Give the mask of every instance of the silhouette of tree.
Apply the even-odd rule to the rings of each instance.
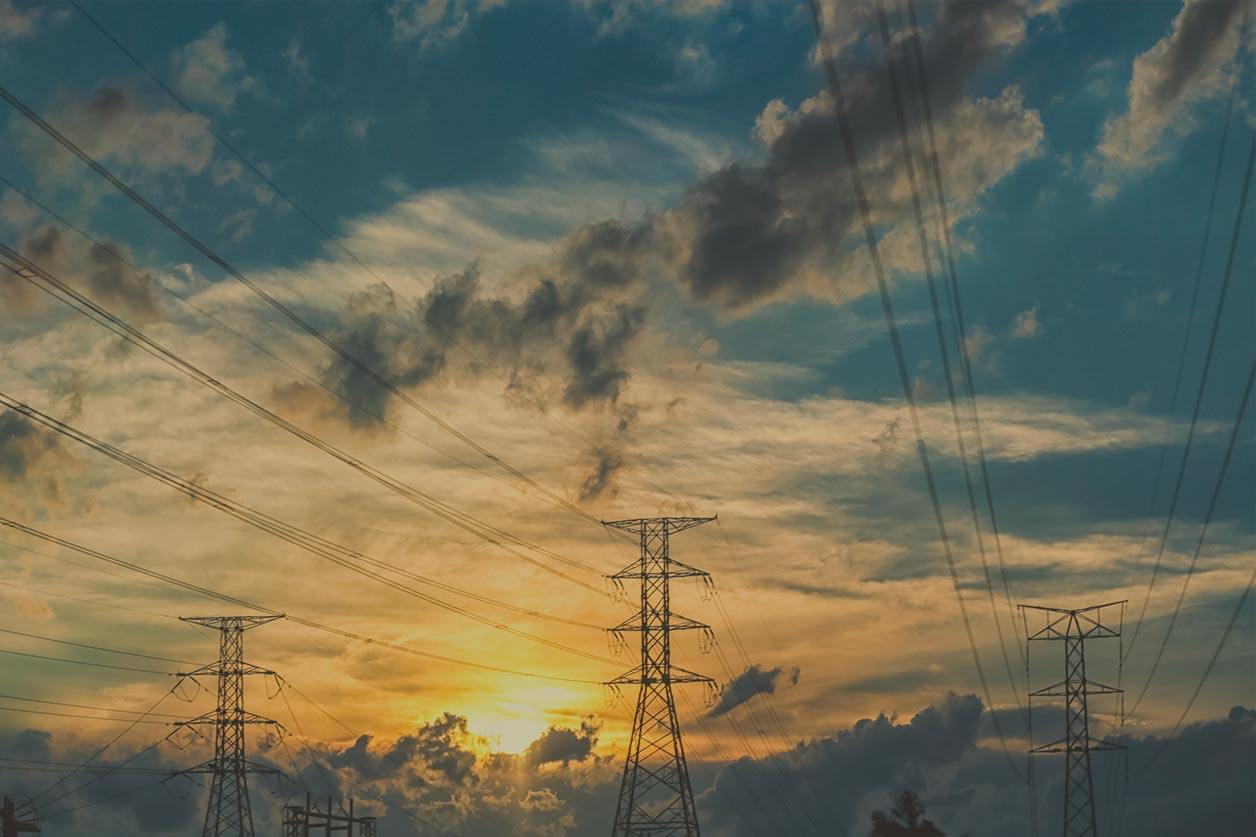
[[[923,817],[927,810],[918,796],[910,790],[904,790],[896,797],[894,805],[889,815],[879,810],[872,813],[871,818],[873,827],[868,837],[945,837],[944,833],[933,822]]]

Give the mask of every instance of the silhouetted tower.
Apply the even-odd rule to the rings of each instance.
[[[672,688],[675,683],[704,683],[714,687],[712,679],[671,665],[670,632],[697,629],[709,633],[709,626],[671,613],[670,580],[691,577],[709,581],[709,574],[669,558],[669,536],[715,519],[678,517],[623,520],[605,524],[640,536],[640,559],[611,577],[616,584],[634,578],[641,582],[640,612],[611,630],[617,638],[626,632],[640,632],[640,664],[607,684],[640,686],[613,830],[613,837],[634,837],[638,835],[700,835]]]
[[[1092,776],[1091,752],[1123,749],[1120,745],[1091,737],[1088,699],[1093,696],[1122,695],[1121,690],[1087,679],[1085,642],[1094,639],[1120,638],[1121,634],[1125,600],[1085,608],[1071,609],[1021,605],[1027,643],[1034,641],[1058,640],[1064,642],[1065,680],[1029,693],[1031,712],[1033,698],[1064,698],[1066,714],[1064,738],[1033,748],[1031,735],[1030,756],[1041,754],[1063,754],[1065,758],[1063,837],[1098,837],[1098,833]],[[1030,610],[1042,617],[1041,627],[1031,633],[1029,618]],[[1105,624],[1105,614],[1112,614],[1114,610],[1120,611],[1115,624]]]
[[[244,706],[244,676],[275,674],[270,671],[245,662],[243,656],[243,632],[283,617],[279,616],[215,616],[210,617],[184,617],[182,621],[217,629],[220,633],[220,652],[218,661],[180,675],[192,677],[214,675],[217,679],[217,705],[214,711],[178,725],[210,725],[214,727],[215,752],[212,759],[182,772],[210,774],[212,780],[207,811],[203,829],[203,837],[253,837],[254,831],[246,778],[248,774],[272,774],[279,771],[248,761],[245,755],[245,729],[251,725],[268,725],[276,722],[248,712]]]
[[[3,807],[0,811],[0,837],[17,837],[24,834],[40,834],[40,826],[36,820],[23,820],[18,818],[13,800],[5,795],[3,802]]]
[[[313,801],[311,796],[308,792],[305,806],[285,806],[283,810],[283,837],[309,837],[313,835],[330,835],[342,834],[346,837],[376,837],[376,819],[371,816],[355,816],[353,799],[349,799],[347,811],[342,803],[338,812],[333,811],[332,799],[328,797],[326,810],[321,810]]]

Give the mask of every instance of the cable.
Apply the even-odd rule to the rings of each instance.
[[[510,626],[465,608],[437,598],[356,563],[354,559],[378,564],[382,563],[261,513],[214,492],[195,482],[186,480],[57,420],[0,392],[0,404],[9,408],[51,429],[177,490],[193,499],[204,503],[317,556],[420,600],[518,637],[598,662],[615,662],[606,657],[589,653]],[[409,575],[403,571],[389,567],[389,571]]]
[[[62,658],[26,652],[22,652],[5,649],[0,649],[0,654],[72,664],[106,669],[167,676],[174,676],[175,672],[117,665],[88,661]]]
[[[141,653],[70,641],[7,629],[0,628],[0,633],[7,634],[81,648],[157,661],[188,665],[197,665],[189,661]]]
[[[14,274],[148,354],[278,428],[331,456],[396,494],[462,529],[532,565],[598,594],[603,593],[600,589],[515,549],[511,544],[527,548],[568,565],[595,574],[601,574],[597,569],[512,535],[375,468],[277,414],[210,375],[91,300],[17,251],[0,243],[0,255],[19,266],[5,265]]]
[[[181,679],[161,696],[125,728],[82,762],[80,768],[87,767],[135,727],[142,722],[176,691]],[[43,790],[32,797],[20,807],[24,809],[35,809],[54,804],[109,774],[103,773],[81,786],[56,797],[43,805],[38,805],[38,800],[58,787],[79,771],[71,771]],[[150,750],[173,735],[174,729],[163,738],[115,766],[122,767]]]
[[[96,246],[100,252],[127,268],[136,276],[174,298],[221,329],[279,364],[311,385],[321,389],[347,406],[372,417],[391,430],[401,434],[458,464],[474,471],[525,496],[534,496],[527,489],[488,471],[432,443],[359,400],[354,400],[338,388],[334,388],[280,356],[265,346],[227,323],[173,286],[141,268],[125,257],[119,248],[107,245],[67,219],[1,174],[0,183],[85,240]],[[582,515],[599,523],[596,519],[580,510]],[[612,533],[618,530],[606,529]]]
[[[1129,647],[1124,654],[1127,660],[1131,654],[1147,612],[1149,602],[1157,580],[1177,506],[1207,382],[1230,280],[1238,243],[1243,227],[1243,220],[1252,177],[1253,165],[1256,161],[1256,134],[1254,132],[1241,194],[1236,214],[1235,222],[1213,322],[1185,446],[1175,483],[1169,511],[1161,537],[1151,578]]]
[[[1176,736],[1212,671],[1244,607],[1256,581],[1256,569],[1254,569],[1252,575],[1218,644],[1198,683],[1173,729],[1146,765],[1130,775],[1131,779],[1136,778],[1146,772],[1153,766]]]
[[[276,616],[280,611],[244,599],[215,591],[106,554],[0,516],[0,525],[66,548],[85,556],[154,579],[196,595]],[[338,628],[287,613],[285,620],[311,629],[333,634],[342,638],[400,652],[482,670],[550,681],[595,685],[602,685],[600,680],[571,678],[525,671],[450,657]]]
[[[59,132],[5,88],[0,85],[0,97],[47,135],[80,160],[141,208],[230,276],[238,281],[297,326],[404,403],[422,414],[441,428],[518,478],[561,503],[592,519],[588,514],[543,486],[443,419],[403,391],[389,379],[356,357],[228,262],[116,176],[89,154]]]
[[[991,610],[1002,657],[1013,696],[1019,711],[1024,712],[1007,649],[997,605],[977,509],[972,477],[956,397],[948,348],[933,271],[932,263],[906,118],[902,92],[895,63],[892,40],[881,0],[877,0],[876,12],[883,48],[883,58],[889,82],[904,165],[911,192],[914,218],[932,311],[938,348],[943,366],[943,372],[964,479],[966,493]]]
[[[115,707],[104,707],[17,696],[8,694],[0,694],[0,699],[13,700],[54,706],[140,715],[146,714],[151,717],[163,717],[173,719],[178,719],[184,716],[175,714],[151,712],[145,713],[139,711]]]
[[[1192,290],[1173,388],[1170,406],[1165,418],[1165,431],[1158,457],[1147,514],[1147,518],[1140,542],[1138,555],[1131,576],[1127,599],[1132,596],[1150,532],[1163,475],[1165,461],[1173,428],[1173,418],[1176,413],[1202,280],[1208,245],[1211,233],[1221,181],[1226,146],[1233,115],[1233,108],[1237,94],[1239,73],[1235,73],[1228,98],[1203,232],[1192,286]]]
[[[134,720],[137,723],[152,724],[169,726],[169,722],[163,721],[140,719],[102,717],[77,713],[67,713],[48,710],[41,710],[7,706],[0,706],[0,711],[12,712],[45,716],[90,720],[108,722],[119,722],[128,723]]]
[[[907,0],[913,50],[925,120],[929,150],[926,167],[933,170],[935,191],[940,213],[939,225],[943,242],[950,301],[957,347],[962,363],[964,382],[971,419],[973,424],[980,471],[1009,616],[1013,629],[1018,653],[1023,662],[1024,656],[1017,627],[1010,584],[993,497],[993,490],[986,456],[980,416],[975,390],[975,382],[967,340],[967,334],[959,285],[953,256],[954,247],[951,235],[949,212],[937,146],[928,80],[921,41],[915,0]]]
[[[1147,693],[1161,662],[1179,616],[1209,528],[1223,487],[1232,455],[1244,420],[1256,375],[1256,361],[1254,361],[1248,377],[1239,408],[1200,532],[1182,587],[1163,639],[1158,650],[1150,672],[1130,712],[1136,712]]]
[[[977,651],[976,643],[950,544],[912,389],[871,215],[870,206],[860,170],[858,158],[830,42],[824,33],[822,13],[817,0],[809,0],[830,93],[851,181],[857,200],[866,243],[873,266],[902,389],[908,408],[941,542],[974,664],[992,720],[1010,768],[1020,781],[1025,781],[1011,756],[998,714],[994,708],[983,666]]]

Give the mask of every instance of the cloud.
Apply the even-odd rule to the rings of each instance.
[[[506,0],[412,0],[406,3],[399,0],[388,5],[388,13],[392,28],[394,42],[400,45],[416,45],[420,51],[447,46],[460,38],[465,32],[473,19],[497,7],[505,5]]]
[[[1015,339],[1026,339],[1041,335],[1042,328],[1038,318],[1039,306],[1034,306],[1017,314],[1010,327],[1010,336]]]
[[[1226,0],[1186,0],[1173,22],[1171,31],[1134,61],[1128,89],[1126,112],[1106,122],[1092,165],[1100,172],[1093,192],[1097,198],[1111,197],[1121,181],[1134,172],[1156,165],[1167,157],[1167,143],[1190,132],[1195,127],[1190,112],[1194,105],[1223,91],[1241,69],[1236,64],[1248,3]]]
[[[298,83],[305,84],[312,80],[309,57],[305,51],[302,42],[297,36],[293,35],[283,53],[284,58],[289,72]]]
[[[10,41],[20,40],[32,37],[36,32],[46,9],[39,5],[27,5],[17,6],[10,0],[0,0],[0,44]]]
[[[610,407],[621,430],[630,425],[634,411],[620,398],[631,376],[625,365],[626,354],[644,327],[645,305],[632,299],[642,291],[636,254],[643,232],[609,221],[577,228],[558,244],[548,264],[526,266],[513,276],[514,285],[522,288],[522,298],[495,297],[484,294],[478,263],[441,278],[421,299],[407,306],[388,285],[378,284],[352,296],[342,315],[343,327],[337,338],[350,354],[386,375],[395,385],[409,387],[435,383],[456,363],[458,372],[478,376],[486,367],[505,367],[509,388],[526,392],[537,377],[552,377],[562,389],[556,394],[571,410]],[[358,366],[334,354],[323,372],[323,382],[359,405],[340,409],[353,427],[373,430],[391,407],[391,394]],[[282,390],[293,400],[307,393],[297,384]]]
[[[800,672],[798,666],[787,670],[781,667],[765,669],[756,664],[746,669],[724,685],[718,702],[707,713],[708,717],[720,717],[760,694],[774,694],[782,678],[790,686],[798,684]]]
[[[4,486],[8,492],[16,495],[24,493],[36,500],[47,502],[62,502],[65,496],[63,468],[74,463],[58,436],[32,423],[19,414],[7,409],[0,413],[0,486]]]
[[[47,225],[37,229],[23,240],[22,251],[33,262],[69,284],[85,289],[90,297],[137,325],[161,319],[164,313],[155,288],[147,278],[128,267],[123,261],[133,262],[134,256],[125,245],[104,241],[98,244],[65,237],[57,226]]]
[[[257,92],[259,84],[248,72],[244,60],[228,43],[228,35],[225,23],[218,22],[197,39],[175,51],[171,59],[174,75],[174,84],[183,96],[191,101],[209,105],[223,111],[231,111],[240,95]]]
[[[940,830],[948,834],[1023,834],[1029,831],[1024,782],[1013,775],[1002,752],[988,741],[981,703],[975,695],[949,695],[940,703],[921,710],[904,723],[884,714],[757,761],[743,757],[725,766],[698,802],[704,828],[731,837],[745,837],[778,829],[782,810],[823,810],[829,835],[856,837],[868,833],[872,811],[885,808],[903,788],[919,793]],[[1225,719],[1186,726],[1156,768],[1126,786],[1127,833],[1156,837],[1193,833],[1235,836],[1250,834],[1256,819],[1256,711],[1236,706]],[[1059,760],[1041,758],[1037,766],[1037,793],[1041,833],[1059,833],[1063,778]],[[1122,755],[1103,753],[1094,758],[1097,802],[1102,817],[1115,807],[1120,784],[1104,781]],[[1132,770],[1147,764],[1162,741],[1158,736],[1120,736],[1115,741],[1127,747]],[[746,786],[763,788],[765,777],[781,777],[769,786],[772,805],[750,805]]]
[[[376,122],[376,117],[372,114],[365,114],[365,115],[349,118],[346,124],[346,129],[351,137],[358,141],[364,141]]]
[[[560,763],[565,766],[574,761],[583,761],[591,757],[597,744],[600,725],[592,717],[582,721],[579,730],[560,727],[551,727],[539,738],[530,744],[523,754],[523,761],[528,765],[534,767],[544,764]]]
[[[45,115],[49,122],[94,157],[106,163],[149,175],[179,171],[189,174],[200,174],[209,163],[213,152],[213,140],[196,117],[180,109],[146,107],[129,86],[105,82],[84,98],[64,90],[55,95]],[[40,175],[78,182],[81,177],[81,165],[51,143],[43,134],[15,115],[10,123],[27,157],[37,163]]]
[[[616,475],[623,466],[623,456],[615,452],[602,449],[595,450],[596,462],[592,469],[587,475],[581,485],[579,497],[582,502],[600,497],[609,490],[612,495],[616,493],[612,487]]]
[[[666,217],[670,266],[693,297],[735,310],[791,294],[808,294],[839,301],[863,294],[870,288],[865,270],[848,270],[859,221],[827,94],[822,92],[791,110],[778,99],[767,104],[756,121],[754,133],[767,148],[763,162],[734,161],[695,183]],[[1022,162],[1039,154],[1044,129],[1037,113],[1026,108],[1020,90],[1008,86],[997,97],[970,99],[962,94],[969,79],[1024,38],[1024,21],[1017,5],[956,3],[942,6],[923,43],[942,158],[952,200],[960,212]],[[875,55],[859,70],[847,73],[848,110],[859,137],[863,173],[871,193],[893,268],[919,269],[910,257],[912,239],[907,233],[910,205],[898,149],[897,129],[883,85],[884,70]]]

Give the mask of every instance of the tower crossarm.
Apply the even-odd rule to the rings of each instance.
[[[1115,751],[1127,749],[1122,745],[1104,739],[1088,737],[1084,740],[1074,740],[1071,747],[1067,739],[1061,739],[1029,749],[1029,753],[1033,755],[1104,751]]]
[[[265,675],[278,676],[275,671],[245,662],[236,662],[225,664],[219,661],[215,661],[188,672],[177,672],[176,676],[180,677],[215,676],[242,676]]]
[[[635,561],[627,567],[608,577],[613,580],[618,580],[658,578],[664,575],[672,579],[696,577],[708,577],[711,575],[706,571],[692,567],[676,560],[668,558],[663,564],[665,570],[648,570],[644,568],[641,561]]]
[[[1128,600],[1121,600],[1083,608],[1073,609],[1032,605],[1019,605],[1026,623],[1026,637],[1027,641],[1046,640],[1115,638],[1121,635],[1121,614]],[[1031,613],[1042,620],[1036,630],[1029,630],[1029,617]]]
[[[710,626],[692,619],[674,613],[670,615],[668,626],[670,630],[700,630],[711,631]],[[613,633],[636,631],[642,631],[643,627],[639,616],[635,614],[616,626],[607,630]],[[658,630],[654,625],[643,629],[648,630]]]
[[[259,725],[270,725],[284,728],[280,722],[242,710],[238,713],[234,713],[229,717],[224,718],[224,714],[217,711],[211,711],[192,719],[174,722],[173,726],[217,725],[223,723]]]
[[[210,760],[189,768],[172,771],[171,777],[188,774],[213,774],[221,771],[221,767],[216,760]],[[287,774],[277,768],[248,760],[241,762],[241,768],[244,773],[264,775],[277,775],[286,776]]]
[[[1087,696],[1122,694],[1124,690],[1115,688],[1095,681],[1088,680],[1083,683],[1077,684],[1070,684],[1064,680],[1030,693],[1029,697],[1033,698],[1040,697],[1060,697],[1067,698],[1071,696],[1083,694]]]
[[[715,681],[711,678],[673,665],[667,672],[658,672],[653,676],[648,676],[643,673],[642,667],[638,666],[613,679],[605,682],[606,686],[631,685],[647,685],[659,683],[677,684],[698,683],[705,683],[714,685]]]

